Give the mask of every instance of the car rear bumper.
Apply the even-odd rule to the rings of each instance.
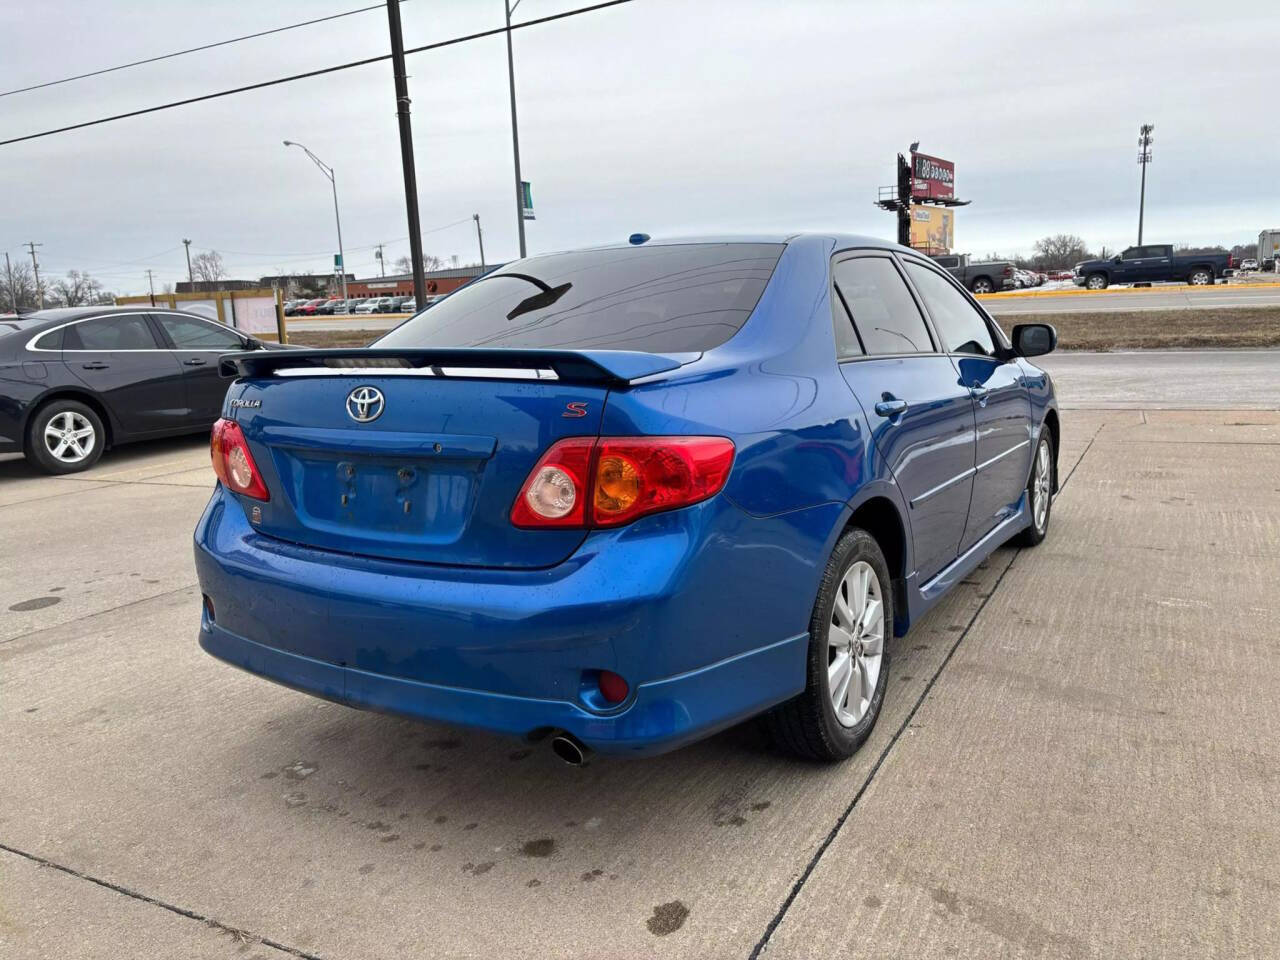
[[[287,686],[351,706],[522,737],[563,729],[600,752],[657,754],[725,728],[801,692],[806,680],[807,622],[822,556],[808,564],[794,535],[794,521],[752,519],[722,499],[646,519],[630,527],[593,533],[570,559],[550,569],[463,568],[367,559],[295,545],[264,536],[250,527],[237,500],[219,486],[196,530],[195,556],[201,588],[214,609],[203,611],[198,641],[207,652],[234,665]],[[629,697],[617,707],[604,703],[593,680],[599,670],[613,670],[629,681]],[[755,535],[755,549],[734,549]]]

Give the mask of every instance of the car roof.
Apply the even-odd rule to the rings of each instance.
[[[641,244],[632,244],[628,238],[617,242],[579,247],[533,255],[533,257],[586,250],[618,249],[636,246],[655,246],[734,243],[751,244],[792,244],[803,241],[827,242],[837,248],[851,247],[889,249],[903,251],[911,250],[892,241],[870,236],[836,232],[815,232],[694,235],[688,236],[652,237]]]

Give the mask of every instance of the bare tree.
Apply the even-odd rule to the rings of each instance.
[[[1076,263],[1090,258],[1090,253],[1084,240],[1076,235],[1066,234],[1057,234],[1042,238],[1034,244],[1036,266],[1041,269],[1062,270],[1071,268]]]
[[[216,251],[208,251],[198,254],[191,262],[193,275],[200,281],[215,282],[228,276],[221,255]]]
[[[15,304],[19,310],[37,308],[39,301],[38,293],[30,265],[20,262],[12,265],[10,274],[6,274],[0,267],[0,311],[8,311],[13,309]],[[10,275],[13,280],[10,286]]]
[[[430,254],[423,254],[422,259],[423,268],[426,273],[443,269],[444,263],[440,257]],[[398,273],[407,274],[413,272],[412,261],[409,256],[402,256],[395,261],[394,268]]]
[[[50,302],[63,307],[74,307],[100,303],[103,292],[101,283],[86,272],[72,270],[67,273],[66,277],[55,280],[49,285],[47,298]]]

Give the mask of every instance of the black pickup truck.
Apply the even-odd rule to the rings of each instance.
[[[1110,259],[1087,260],[1074,265],[1074,284],[1093,290],[1102,290],[1115,283],[1123,284],[1178,281],[1194,285],[1212,285],[1234,266],[1231,253],[1174,255],[1172,244],[1133,246]]]

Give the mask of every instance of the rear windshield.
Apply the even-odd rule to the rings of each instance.
[[[725,343],[741,328],[759,299],[782,252],[783,244],[722,243],[665,245],[574,252],[528,258],[495,271],[424,310],[371,345],[377,348],[507,347],[518,348],[617,349],[651,352],[699,352]]]

